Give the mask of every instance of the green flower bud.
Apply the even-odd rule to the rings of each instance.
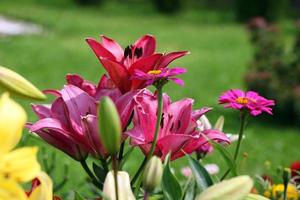
[[[0,66],[0,87],[9,92],[9,93],[14,95],[37,100],[42,100],[46,99],[46,96],[38,89],[31,83],[23,77],[15,72],[7,68]]]
[[[143,176],[143,184],[144,188],[147,192],[151,192],[160,184],[162,177],[163,171],[163,167],[162,162],[159,157],[153,156],[148,162],[145,168]]]
[[[225,120],[224,116],[221,115],[216,122],[214,126],[214,128],[220,131],[223,131],[224,122]]]
[[[117,153],[120,147],[122,129],[121,128],[121,123],[119,115],[114,103],[113,102],[109,97],[103,97],[100,102],[99,113],[99,125],[101,142],[110,155],[112,155]]]
[[[128,173],[124,171],[118,171],[117,177],[118,181],[118,199],[121,200],[135,200],[135,198],[132,192],[130,184],[130,179]],[[106,176],[103,188],[103,192],[106,198],[107,198],[111,200],[116,200],[115,185],[114,180],[115,182],[114,175],[114,171],[110,171]]]
[[[227,200],[242,200],[248,195],[250,191],[253,186],[253,181],[249,176],[243,175],[245,176],[240,176],[227,180],[225,180],[214,185],[210,187],[205,190],[199,195],[196,198],[196,200],[220,200],[218,199]]]

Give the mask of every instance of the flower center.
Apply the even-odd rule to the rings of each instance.
[[[244,104],[242,105],[248,104],[249,100],[248,98],[244,97],[238,97],[235,101],[240,104]]]
[[[157,75],[161,74],[162,70],[151,70],[147,72],[149,73],[147,74],[152,75]]]

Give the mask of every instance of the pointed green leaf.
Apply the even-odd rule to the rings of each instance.
[[[182,199],[187,200],[194,200],[195,198],[195,181],[193,178],[188,181],[184,190],[184,198]]]
[[[74,200],[84,200],[84,199],[79,193],[75,191],[74,194]]]
[[[164,196],[164,199],[169,200],[181,200],[182,194],[182,189],[177,179],[172,173],[170,168],[169,159],[165,162],[165,164],[162,180],[162,188]]]
[[[195,179],[198,187],[200,190],[201,191],[205,190],[207,188],[212,185],[213,185],[213,182],[209,174],[206,169],[202,166],[200,162],[199,162],[195,159],[189,155],[187,155],[189,163],[193,173]]]
[[[215,142],[211,140],[209,141],[213,146],[213,147],[219,151],[225,161],[231,172],[234,176],[237,176],[237,171],[235,162],[232,156],[226,148],[220,144]]]

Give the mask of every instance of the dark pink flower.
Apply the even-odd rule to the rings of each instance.
[[[95,156],[106,156],[106,152],[101,143],[99,135],[97,109],[97,103],[100,98],[104,96],[110,96],[113,101],[114,101],[119,112],[123,129],[127,126],[129,120],[133,110],[134,102],[134,96],[138,94],[139,91],[132,91],[122,95],[119,90],[113,87],[109,79],[105,76],[102,77],[98,85],[96,86],[77,75],[67,75],[67,83],[62,90],[48,90],[47,92],[55,95],[56,98],[51,105],[32,105],[33,109],[39,118],[37,122],[28,125],[30,131],[37,134],[48,143],[63,151],[75,159],[78,160],[84,159],[88,153],[90,153]]]
[[[151,85],[155,82],[161,80],[171,80],[175,82],[177,84],[183,86],[184,84],[183,80],[179,79],[174,76],[181,74],[182,74],[186,72],[186,70],[187,69],[175,67],[177,68],[164,68],[151,70],[147,72],[142,71],[137,69],[133,75],[132,79],[145,80],[146,80],[145,87],[149,85]]]
[[[251,115],[256,116],[264,112],[269,113],[267,114],[272,114],[272,108],[270,108],[270,106],[274,106],[275,104],[274,100],[269,100],[261,96],[257,93],[252,91],[245,92],[241,90],[237,89],[233,89],[226,92],[225,92],[220,96],[219,101],[220,104],[225,104],[226,109],[227,108],[231,108],[240,110],[245,109],[249,111]]]
[[[191,153],[208,143],[207,139],[202,135],[204,134],[209,138],[218,141],[219,137],[214,137],[218,134],[222,135],[224,134],[216,130],[207,130],[203,132],[199,131],[197,126],[198,126],[196,121],[206,112],[210,110],[206,108],[194,111],[192,109],[193,99],[185,99],[172,103],[171,102],[169,97],[165,94],[163,96],[163,111],[157,143],[154,154],[164,159],[167,154],[171,151],[171,160],[179,158],[185,155],[185,153]],[[152,142],[153,142],[155,129],[157,108],[157,97],[147,90],[136,96],[136,104],[134,111],[135,114],[133,120],[134,127],[125,133],[131,137],[131,145],[139,146],[145,155],[149,153]],[[229,142],[228,138],[225,142]]]
[[[187,51],[176,52],[166,53],[168,54],[155,53],[156,41],[154,37],[150,35],[145,35],[140,38],[133,44],[128,46],[123,50],[119,44],[113,40],[105,36],[101,36],[102,43],[90,38],[86,39],[87,42],[94,52],[107,72],[109,76],[114,83],[120,90],[123,94],[124,93],[131,90],[140,89],[144,87],[146,80],[133,80],[132,77],[136,69],[142,71],[146,73],[153,69],[160,68],[165,68],[174,60],[187,54]]]

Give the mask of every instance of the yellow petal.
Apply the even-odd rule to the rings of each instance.
[[[51,179],[45,172],[40,172],[37,177],[40,182],[40,185],[36,187],[30,195],[29,198],[29,200],[52,200],[53,196],[53,194],[52,187],[53,187]]]
[[[0,176],[0,200],[26,200],[27,198],[27,197],[24,190],[14,181],[9,179],[6,179]]]
[[[24,97],[38,100],[42,100],[46,99],[46,96],[38,89],[31,83],[23,77],[17,73],[7,68],[0,66],[0,86],[11,93],[16,95]]]
[[[0,159],[0,175],[4,176],[5,177],[10,178],[18,182],[26,182],[32,180],[40,171],[40,166],[37,160],[37,153],[38,149],[35,147],[23,147],[25,148],[20,148],[8,153],[1,156]]]
[[[0,139],[1,137],[0,144],[0,155],[11,150],[13,148],[14,148],[21,138],[22,130],[26,121],[26,114],[24,110],[21,106],[11,99],[9,97],[8,93],[4,93],[0,98]]]

